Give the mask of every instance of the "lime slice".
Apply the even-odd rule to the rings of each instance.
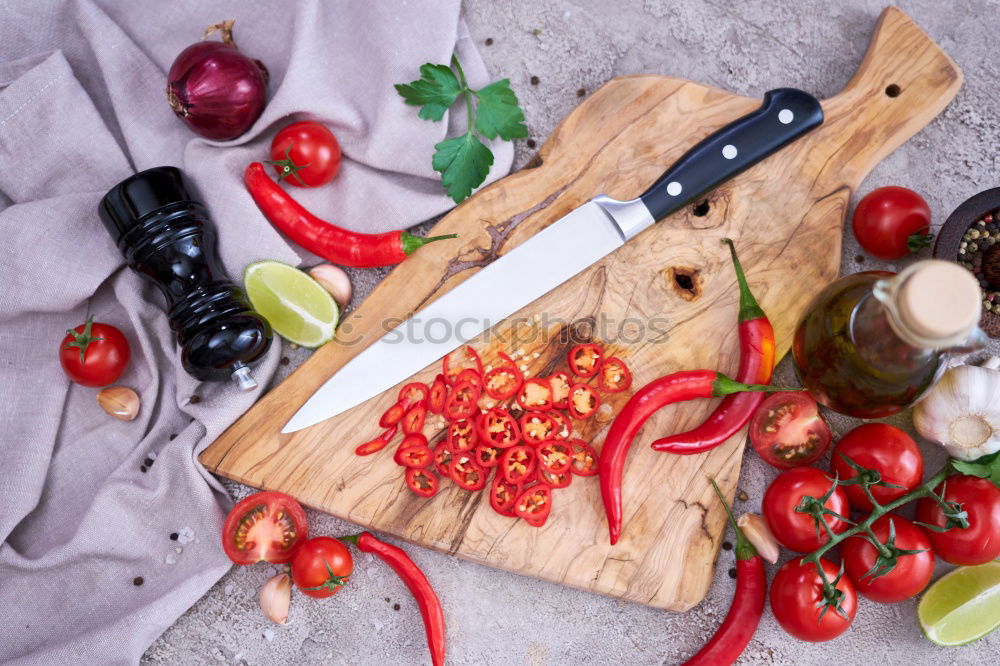
[[[277,261],[268,260],[252,263],[244,270],[244,286],[253,308],[268,321],[276,333],[287,340],[304,347],[313,348],[320,346],[331,340],[334,335],[339,315],[339,309],[329,292],[307,274],[299,269]]]
[[[918,619],[922,630],[929,640],[940,646],[958,646],[977,640],[1000,626],[1000,561],[994,561],[982,565],[961,567],[945,575],[931,586],[923,595],[917,609]]]

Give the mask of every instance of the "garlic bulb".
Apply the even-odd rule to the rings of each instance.
[[[292,579],[287,573],[281,573],[266,581],[260,592],[259,600],[262,611],[269,620],[278,624],[284,624],[287,620],[291,597]]]
[[[941,444],[952,457],[966,462],[1000,450],[1000,368],[1000,359],[993,357],[982,366],[962,365],[949,369],[931,390],[914,408],[913,418],[916,429],[924,438]]]

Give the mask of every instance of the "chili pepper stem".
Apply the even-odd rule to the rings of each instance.
[[[781,388],[767,385],[753,384],[747,384],[736,381],[720,373],[716,373],[716,377],[712,384],[712,397],[721,397],[735,393],[748,392],[776,392],[801,391],[801,388],[785,387]]]
[[[419,237],[404,231],[402,232],[400,240],[404,253],[408,256],[424,245],[441,240],[457,238],[458,234],[448,234],[429,237]]]
[[[358,546],[358,541],[362,533],[358,533],[356,534],[336,537],[341,541],[345,543],[355,545],[353,546]]]
[[[762,319],[766,316],[749,287],[742,267],[736,252],[734,242],[728,238],[723,238],[721,241],[729,246],[730,251],[739,287],[740,301],[738,319],[740,323],[754,319]]]
[[[749,541],[738,524],[733,514],[731,509],[721,492],[713,476],[706,475],[710,482],[715,493],[724,507],[727,517],[735,532],[737,541],[735,552],[737,560],[747,560],[757,555],[757,550]]]

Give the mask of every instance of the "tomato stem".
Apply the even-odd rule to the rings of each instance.
[[[302,186],[307,187],[307,185],[298,174],[299,171],[308,167],[310,163],[299,165],[295,164],[290,155],[294,143],[290,142],[285,152],[285,159],[272,161],[264,159],[264,163],[280,167],[278,178],[279,182],[290,176],[294,177]]]
[[[66,343],[64,348],[67,349],[78,347],[80,351],[80,360],[81,364],[85,363],[85,353],[91,342],[103,340],[101,337],[92,337],[93,314],[87,318],[83,332],[78,332],[74,329],[67,329],[67,334],[73,337],[72,341]]]

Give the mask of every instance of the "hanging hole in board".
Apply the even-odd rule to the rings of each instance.
[[[693,210],[693,214],[698,217],[702,217],[708,214],[710,210],[710,202],[706,199],[694,206]]]
[[[889,85],[885,89],[885,93],[888,97],[893,98],[897,97],[901,94],[902,90],[900,86],[894,83]]]

